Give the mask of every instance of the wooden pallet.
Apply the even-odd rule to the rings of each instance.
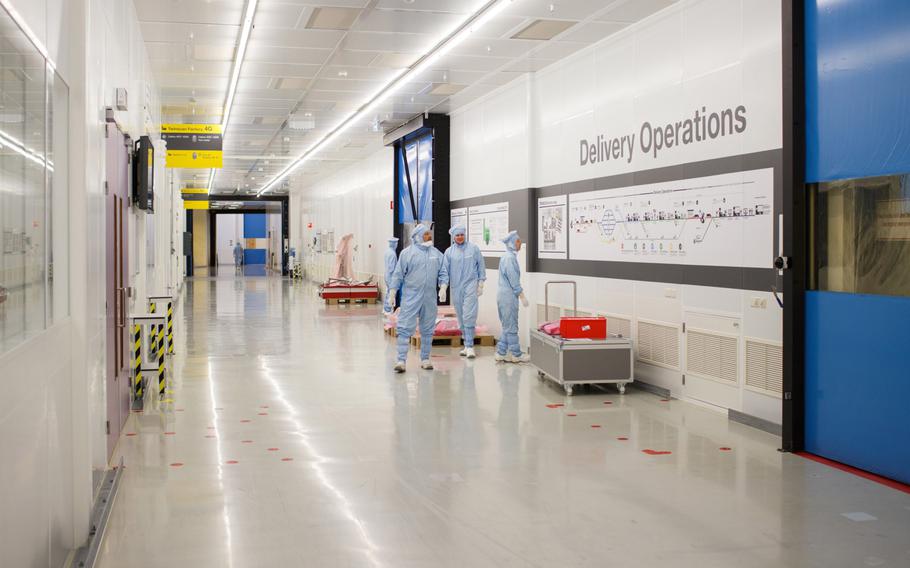
[[[432,346],[441,346],[458,347],[463,344],[461,336],[434,336],[432,339]],[[496,341],[493,335],[479,335],[475,337],[475,346],[491,347],[496,345]],[[421,343],[421,338],[415,335],[410,338],[411,347],[419,347]]]
[[[392,337],[397,337],[397,329],[394,327],[390,328],[384,328],[384,331],[386,335],[390,335]]]
[[[377,298],[324,298],[326,305],[351,304],[356,304],[360,303],[365,304],[377,304]]]

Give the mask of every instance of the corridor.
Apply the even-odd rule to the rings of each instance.
[[[480,348],[477,361],[461,360],[454,349],[434,348],[435,371],[420,371],[413,351],[406,375],[393,374],[394,344],[382,331],[378,306],[324,306],[312,286],[274,277],[223,276],[187,279],[178,312],[176,356],[169,362],[173,388],[168,400],[130,417],[112,462],[124,460],[125,470],[98,562],[105,568],[150,567],[229,567],[618,566],[635,567],[906,566],[910,563],[910,495],[777,450],[777,437],[728,421],[725,413],[631,389],[622,397],[613,389],[582,392],[571,398],[538,378],[530,365],[494,364],[492,348]]]

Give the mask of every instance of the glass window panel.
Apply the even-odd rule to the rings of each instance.
[[[814,220],[816,227],[813,243],[816,288],[822,290],[885,295],[910,296],[910,175],[896,175],[830,182],[819,184],[816,191]]]
[[[0,8],[0,355],[32,336],[42,332],[53,319],[51,308],[58,305],[60,315],[68,315],[68,216],[66,151],[67,145],[68,89],[5,11]],[[54,272],[54,258],[62,262],[62,271]],[[55,170],[60,184],[54,186]],[[55,114],[60,122],[53,124]]]
[[[47,302],[48,326],[69,316],[69,256],[67,235],[69,230],[68,169],[68,133],[69,89],[65,82],[48,65],[47,130],[47,143],[48,167],[46,171],[47,177],[48,212],[47,283]]]

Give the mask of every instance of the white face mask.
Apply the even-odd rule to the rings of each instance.
[[[419,243],[422,245],[420,246],[428,247],[426,248],[433,246],[433,242],[432,240],[430,241],[426,241]]]

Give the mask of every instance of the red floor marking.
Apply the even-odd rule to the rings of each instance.
[[[126,433],[126,436],[129,437],[135,436],[138,435],[134,432],[129,432],[131,433]]]
[[[796,452],[796,455],[804,458],[857,476],[899,491],[910,494],[910,485],[865,471],[848,465],[806,452]]]
[[[593,428],[601,428],[601,425],[597,424],[594,424],[589,427]]]
[[[668,455],[673,453],[670,451],[661,451],[649,449],[643,449],[642,452],[652,456],[663,455]]]
[[[265,412],[261,412],[259,413],[258,414],[258,415],[262,416],[266,416],[269,414]]]
[[[240,443],[246,444],[250,444],[253,443],[253,440],[244,440]]]
[[[567,415],[567,416],[571,417],[575,417],[578,415],[574,413],[570,413],[568,414]]]
[[[182,467],[184,464],[180,462],[175,462],[170,464],[171,467]]]
[[[167,436],[175,435],[175,432],[171,431],[167,432],[164,432],[164,435],[169,435]]]
[[[272,447],[267,449],[269,450],[267,451],[277,451],[280,449],[276,447]]]
[[[547,404],[546,407],[552,409],[562,407],[565,405],[561,403],[555,403],[553,404]]]
[[[287,462],[293,461],[293,458],[287,457],[284,458],[280,461]]]
[[[613,404],[612,401],[604,401],[603,404],[605,405],[609,405]]]
[[[627,437],[617,437],[616,439],[620,441],[626,441],[630,439]]]
[[[669,399],[660,399],[661,402],[668,402],[671,400]]]
[[[231,465],[239,463],[237,460],[229,460],[224,463],[228,464],[232,464]]]
[[[249,423],[252,421],[248,419],[243,419],[245,420],[240,420],[241,423]]]
[[[732,448],[728,447],[720,447],[719,450],[722,451],[732,451]]]

